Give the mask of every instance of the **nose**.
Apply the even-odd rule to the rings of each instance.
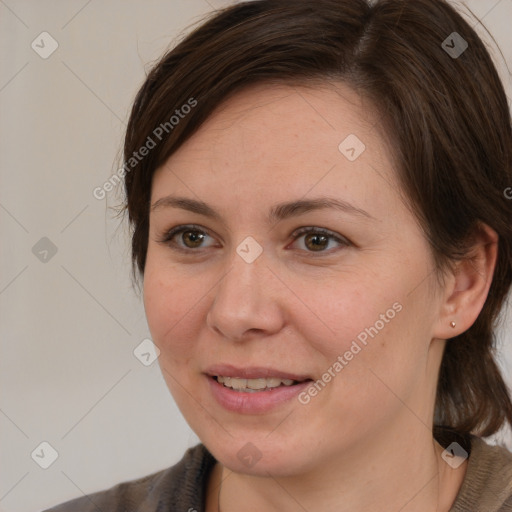
[[[264,251],[254,262],[248,263],[235,252],[230,261],[230,265],[214,290],[214,298],[207,314],[206,320],[208,327],[224,338],[234,341],[243,341],[255,335],[265,337],[281,330],[284,323],[283,305],[281,299],[283,295],[283,284],[278,280],[270,269]]]

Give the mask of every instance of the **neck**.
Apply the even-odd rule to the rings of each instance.
[[[258,476],[233,472],[218,463],[213,471],[207,504],[207,512],[248,512],[264,510],[268,511],[293,512],[297,510],[314,510],[320,512],[368,512],[378,510],[382,512],[447,512],[451,507],[464,477],[467,461],[456,470],[451,469],[441,458],[443,448],[435,441],[424,425],[419,424],[416,432],[411,430],[399,435],[388,436],[387,443],[380,438],[371,442],[365,441],[364,446],[354,446],[313,471],[284,477],[274,475]]]

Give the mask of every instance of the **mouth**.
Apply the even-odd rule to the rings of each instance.
[[[302,382],[306,382],[311,381],[311,379],[299,380],[275,377],[266,378],[264,377],[248,379],[246,378],[223,376],[213,376],[212,378],[225,387],[235,391],[249,393],[266,392],[270,392],[276,389],[284,386],[287,387],[296,385]]]
[[[295,374],[268,367],[236,367],[229,365],[216,365],[207,369],[205,375],[210,384],[209,388],[213,396],[222,407],[233,412],[247,414],[264,414],[286,404],[293,404],[293,398],[308,387],[313,380],[308,374]]]
[[[267,388],[274,388],[283,385],[288,386],[307,381],[312,380],[311,376],[306,374],[292,373],[269,367],[237,367],[227,364],[217,364],[206,369],[205,374],[213,378],[222,384],[233,389],[246,389],[259,390]]]

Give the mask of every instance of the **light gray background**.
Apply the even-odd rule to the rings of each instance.
[[[120,200],[113,192],[103,201],[93,198],[92,190],[103,183],[116,170],[123,132],[133,96],[143,81],[145,70],[201,16],[230,2],[219,0],[70,0],[0,0],[0,218],[1,240],[0,281],[0,315],[1,319],[0,398],[0,511],[30,512],[168,467],[179,460],[187,447],[199,441],[183,420],[166,387],[156,361],[146,368],[132,353],[142,340],[149,337],[141,299],[131,290],[127,228],[107,210]],[[474,0],[467,3],[484,21],[503,51],[507,64],[512,70],[512,0]],[[51,444],[60,455],[48,469],[42,469],[30,456],[43,440]],[[500,337],[507,346],[499,355],[511,384],[512,350],[511,314]],[[46,30],[60,45],[52,55],[44,60],[30,46]],[[42,237],[50,238],[58,252],[44,263],[31,250]],[[502,57],[494,55],[511,99],[511,80]],[[510,434],[500,437],[510,444]]]

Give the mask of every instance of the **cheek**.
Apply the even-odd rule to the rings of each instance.
[[[426,358],[426,327],[421,319],[421,308],[426,307],[426,301],[408,294],[411,288],[408,279],[397,280],[396,276],[381,274],[379,284],[371,274],[355,272],[315,282],[314,286],[304,281],[294,289],[308,307],[303,304],[297,305],[292,321],[303,339],[307,340],[309,356],[321,381],[318,386],[319,402],[336,402],[344,410],[350,409],[355,417],[374,414],[390,405],[394,396],[382,381],[405,396],[409,391]]]
[[[178,272],[163,266],[159,267],[149,260],[145,270],[144,285],[144,302],[147,321],[153,341],[160,351],[158,362],[164,379],[170,392],[179,408],[186,418],[191,418],[195,411],[195,401],[190,400],[190,391],[196,389],[197,383],[198,348],[197,343],[201,322],[197,317],[200,306],[201,297],[207,288],[196,287],[194,279],[187,278]]]
[[[334,362],[338,356],[350,350],[355,340],[363,348],[373,339],[390,330],[391,325],[400,313],[400,288],[389,283],[385,286],[375,287],[375,280],[362,273],[355,272],[348,274],[344,273],[315,280],[297,280],[293,288],[300,302],[290,308],[293,312],[293,322],[303,338],[319,353],[323,354],[326,362]]]
[[[188,279],[181,273],[157,265],[149,258],[145,271],[144,282],[144,304],[148,325],[154,342],[160,350],[163,357],[167,359],[173,354],[177,356],[191,351],[194,345],[189,342],[189,338],[195,335],[194,326],[198,329],[200,325],[199,321],[195,319],[201,300],[206,288],[196,286],[194,279]]]

